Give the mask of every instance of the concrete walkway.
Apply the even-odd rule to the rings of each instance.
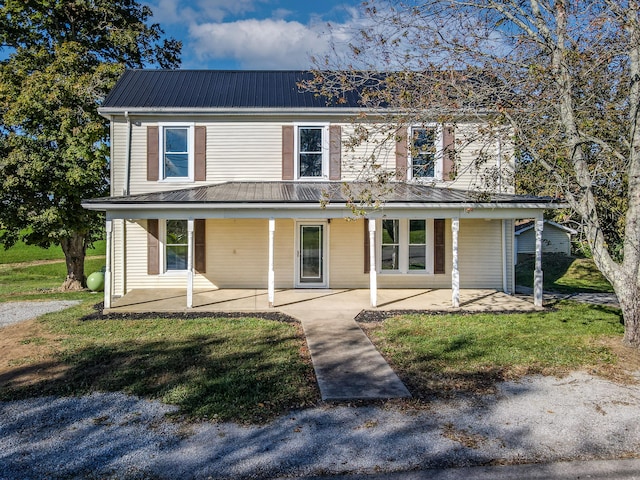
[[[360,310],[329,310],[290,308],[285,307],[280,309],[300,321],[303,327],[321,394],[322,399],[326,401],[402,398],[411,396],[408,390],[354,320]]]

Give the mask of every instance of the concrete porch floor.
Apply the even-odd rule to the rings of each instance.
[[[274,309],[269,308],[266,289],[217,289],[195,291],[193,296],[194,308],[186,309],[186,291],[182,289],[137,289],[131,291],[121,298],[113,299],[111,308],[104,312],[187,312],[244,311],[248,312],[281,311],[285,313],[298,310],[314,311],[341,310],[357,315],[361,310],[370,310],[369,289],[276,289]],[[534,311],[539,309],[533,305],[532,299],[513,296],[490,289],[463,289],[460,293],[460,309],[451,308],[451,289],[379,289],[378,294],[378,307],[372,310],[409,310],[495,312],[502,311]]]

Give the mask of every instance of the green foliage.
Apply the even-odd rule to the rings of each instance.
[[[6,1],[0,7],[0,42],[10,54],[0,65],[0,222],[4,230],[0,235],[0,242],[8,247],[21,240],[30,245],[62,245],[66,256],[83,256],[87,245],[97,238],[103,223],[100,216],[81,208],[81,199],[107,195],[109,190],[108,176],[108,122],[98,114],[98,107],[125,68],[157,64],[163,67],[177,66],[181,44],[173,40],[160,41],[162,32],[158,25],[146,25],[152,12],[135,1],[77,0],[72,2],[64,0],[35,1]],[[82,278],[81,270],[76,276]]]
[[[614,364],[617,358],[604,344],[607,339],[620,337],[623,331],[618,309],[564,302],[551,311],[519,314],[403,315],[385,320],[381,326],[372,329],[370,333],[377,346],[390,361],[417,398],[466,392],[473,393],[484,393],[498,381],[526,374],[541,373],[557,373],[575,369]]]
[[[603,276],[590,258],[576,258],[558,254],[544,254],[543,259],[543,286],[545,290],[563,293],[596,292],[603,292],[612,293],[613,289],[611,285]],[[517,284],[533,288],[533,283],[535,260],[532,256],[519,262],[515,270]]]
[[[45,263],[37,265],[23,266],[11,266],[0,264],[0,302],[27,299],[39,299],[68,298],[63,295],[57,295],[60,285],[60,279],[65,277],[66,267],[64,261],[54,263]],[[84,268],[89,273],[100,270],[105,264],[104,258],[96,258],[94,259],[85,259]],[[81,293],[80,298],[84,298]]]
[[[164,401],[179,406],[179,414],[194,418],[225,421],[264,422],[290,409],[317,402],[318,396],[311,365],[300,354],[304,341],[295,324],[246,317],[235,319],[211,318],[183,319],[157,318],[146,320],[78,320],[91,312],[92,304],[86,302],[80,306],[42,317],[40,321],[56,353],[44,363],[35,358],[21,359],[21,366],[29,365],[38,368],[44,375],[31,384],[17,383],[0,387],[0,400],[46,395],[80,395],[95,391],[118,391]],[[49,369],[60,373],[50,376],[45,375]],[[51,334],[59,336],[58,340],[51,340]]]

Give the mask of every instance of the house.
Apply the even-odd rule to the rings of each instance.
[[[560,253],[569,256],[571,255],[571,236],[577,234],[577,231],[549,220],[544,220],[544,227],[542,235],[542,253]],[[535,226],[533,221],[525,221],[515,225],[515,253],[516,251],[515,263],[517,264],[518,255],[524,254],[529,255],[535,254],[536,243],[535,234]]]
[[[298,89],[299,80],[310,78],[311,73],[296,71],[244,71],[132,70],[124,73],[99,110],[111,123],[111,197],[84,200],[84,208],[106,212],[107,264],[105,278],[105,308],[110,308],[112,299],[136,289],[149,289],[161,296],[164,288],[186,288],[188,308],[193,306],[193,290],[236,288],[266,288],[272,306],[276,289],[341,288],[370,288],[372,306],[376,306],[377,288],[451,288],[453,306],[458,306],[460,288],[485,288],[514,292],[514,220],[521,218],[536,218],[536,233],[541,234],[543,210],[558,206],[554,200],[497,192],[479,199],[470,192],[473,180],[464,167],[474,162],[477,144],[456,145],[465,132],[481,126],[471,121],[442,126],[436,122],[406,127],[381,158],[384,168],[397,174],[381,208],[365,208],[365,215],[355,219],[344,188],[364,189],[368,186],[357,181],[358,165],[368,155],[370,144],[346,149],[344,142],[354,130],[357,115],[363,111],[356,95],[346,96],[344,103],[330,104],[322,97]],[[459,166],[455,180],[451,174],[454,149]],[[542,304],[540,288],[535,303]]]

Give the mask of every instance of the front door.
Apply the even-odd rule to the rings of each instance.
[[[310,222],[308,223],[301,223],[298,225],[297,258],[297,285],[300,287],[326,287],[326,222]]]

